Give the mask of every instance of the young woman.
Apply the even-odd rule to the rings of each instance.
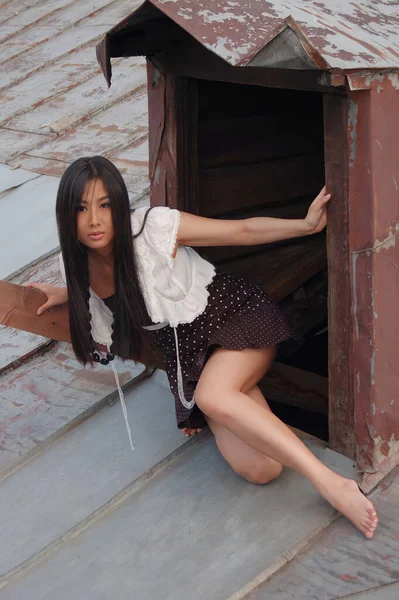
[[[32,285],[45,292],[49,300],[39,309],[38,315],[50,307],[68,301],[72,344],[78,360],[84,364],[99,361],[107,365],[117,355],[124,359],[142,360],[150,344],[154,343],[162,347],[170,386],[175,398],[177,423],[186,435],[195,434],[207,422],[215,437],[220,452],[236,472],[251,482],[264,484],[279,476],[283,464],[303,474],[333,507],[344,514],[368,539],[373,536],[378,520],[373,505],[360,491],[355,481],[346,479],[329,470],[307,448],[271,411],[257,384],[273,362],[277,344],[292,337],[292,333],[278,309],[261,289],[229,275],[217,272],[211,264],[200,257],[190,246],[255,245],[317,233],[326,226],[326,206],[330,196],[324,188],[311,205],[305,220],[291,220],[263,217],[238,220],[223,220],[204,218],[163,207],[137,209],[131,215],[126,187],[118,170],[105,158],[96,156],[77,160],[65,171],[59,186],[56,208],[61,250],[60,262],[67,288],[38,284]],[[126,409],[121,396],[125,417]]]

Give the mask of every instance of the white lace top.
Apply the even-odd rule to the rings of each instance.
[[[179,324],[191,322],[205,310],[209,294],[207,287],[215,275],[215,268],[190,247],[179,246],[175,258],[172,257],[176,242],[180,221],[180,211],[166,207],[155,207],[149,213],[142,233],[133,241],[139,280],[149,316],[154,324],[147,329],[155,329],[169,325],[174,328],[176,348],[178,389],[181,402],[187,408],[192,408],[195,402],[194,398],[187,401],[184,395],[179,353],[179,342],[176,328]],[[112,332],[113,314],[98,295],[90,288],[89,304],[91,316],[91,331],[94,341],[110,349],[112,342]],[[142,207],[133,212],[131,218],[133,234],[137,234],[141,229],[148,207]],[[130,440],[131,436],[126,414],[126,409],[115,366],[111,362],[120,396]],[[66,281],[64,263],[60,253],[60,268],[64,281]]]
[[[181,323],[190,323],[205,310],[209,294],[206,288],[213,279],[215,272],[214,266],[189,247],[179,246],[175,258],[172,258],[180,222],[180,211],[166,207],[155,207],[149,212],[143,232],[134,241],[135,254],[137,261],[138,275],[149,316],[153,322],[175,327]],[[93,339],[100,344],[108,345],[112,343],[112,326],[113,316],[111,311],[94,291],[90,287],[90,305],[92,333]],[[133,212],[131,218],[133,234],[137,234],[141,228],[148,208],[142,207]],[[65,270],[61,253],[60,257],[60,269],[65,282]]]

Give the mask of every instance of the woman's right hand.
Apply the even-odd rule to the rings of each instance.
[[[37,315],[40,315],[48,309],[54,306],[66,303],[68,299],[67,291],[67,287],[59,287],[54,285],[48,284],[30,283],[25,287],[30,287],[41,291],[47,296],[47,300],[37,311]]]

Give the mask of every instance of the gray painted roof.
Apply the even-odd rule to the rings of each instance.
[[[0,235],[1,243],[0,278],[23,284],[33,281],[60,284],[56,255],[58,243],[54,214],[55,200],[59,179],[68,165],[82,155],[101,153],[110,158],[122,171],[128,188],[132,204],[148,203],[147,99],[145,61],[141,58],[127,59],[120,70],[117,63],[113,89],[107,89],[96,60],[95,45],[103,33],[129,14],[140,3],[133,0],[11,0],[0,3]],[[112,375],[101,370],[83,371],[76,362],[68,345],[53,343],[45,338],[0,326],[0,472],[22,458],[77,415],[114,390],[115,384]],[[134,372],[134,365],[125,365],[120,372],[126,382]]]

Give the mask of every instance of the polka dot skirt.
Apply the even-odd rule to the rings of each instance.
[[[186,399],[191,400],[203,368],[212,351],[217,347],[234,350],[242,350],[248,348],[263,348],[274,345],[294,337],[293,332],[283,317],[278,306],[259,287],[248,284],[244,280],[218,271],[208,288],[209,293],[208,304],[204,312],[191,323],[177,326],[184,392]],[[196,405],[191,409],[185,408],[180,401],[177,386],[177,367],[175,342],[173,328],[168,326],[150,333],[164,350],[164,362],[171,390],[175,398],[176,417],[178,427],[202,427],[205,423],[203,415]]]

